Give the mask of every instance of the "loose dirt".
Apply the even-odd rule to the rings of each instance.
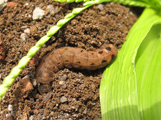
[[[36,70],[41,60],[46,54],[55,49],[66,46],[83,48],[87,50],[95,50],[105,44],[110,43],[120,49],[126,38],[125,38],[133,24],[135,23],[138,17],[134,10],[128,7],[113,3],[95,5],[77,15],[77,16],[60,29],[39,51],[16,79],[13,85],[9,89],[5,96],[2,98],[0,106],[0,119],[7,120],[53,120],[57,119],[62,120],[74,120],[78,119],[85,120],[101,120],[101,113],[99,95],[99,88],[102,75],[105,68],[93,71],[89,71],[73,69],[68,69],[66,68],[55,73],[52,84],[52,91],[41,95],[38,91],[36,80]],[[57,21],[61,19],[74,8],[82,6],[82,3],[59,3],[52,0],[13,0],[11,1],[17,4],[6,6],[0,14],[0,37],[5,47],[5,58],[0,61],[0,82],[2,83],[3,79],[8,75],[11,70],[18,62],[22,57],[26,55],[28,51],[41,37],[45,35],[49,28],[57,23]],[[35,7],[39,7],[45,11],[45,16],[40,20],[32,20],[32,14]],[[55,9],[54,13],[47,10],[47,5],[53,5]]]

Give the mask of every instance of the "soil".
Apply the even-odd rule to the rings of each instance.
[[[126,36],[132,26],[136,21],[139,15],[136,13],[136,9],[113,3],[102,3],[104,4],[95,5],[82,12],[64,26],[43,46],[29,63],[23,70],[9,89],[1,101],[0,108],[0,119],[5,120],[5,119],[10,120],[52,120],[56,119],[63,120],[74,120],[78,119],[85,120],[101,120],[101,112],[99,96],[99,88],[102,75],[105,68],[93,71],[80,70],[76,69],[68,69],[66,68],[56,73],[52,84],[52,91],[42,94],[39,93],[36,81],[36,70],[41,60],[46,54],[55,49],[66,46],[83,48],[87,50],[95,50],[105,44],[110,43],[120,49],[126,38]],[[59,3],[52,0],[11,0],[15,4],[6,6],[0,13],[0,38],[5,48],[5,58],[0,61],[0,81],[2,84],[3,79],[9,74],[11,70],[18,62],[22,57],[26,55],[28,51],[40,38],[46,34],[50,27],[54,25],[68,13],[70,13],[73,8],[82,7],[82,3]],[[32,14],[35,7],[39,7],[45,11],[45,16],[39,20],[32,20]],[[50,13],[47,9],[47,5],[53,5],[55,8],[55,13]],[[27,29],[31,32],[26,33],[23,31]],[[27,84],[27,80],[30,84]],[[21,36],[25,35],[25,37]]]

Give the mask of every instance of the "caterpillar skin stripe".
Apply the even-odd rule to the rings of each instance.
[[[53,81],[53,75],[60,70],[65,68],[72,68],[89,70],[93,70],[98,69],[104,67],[108,64],[113,61],[116,56],[118,52],[116,48],[111,44],[105,44],[107,45],[103,45],[100,49],[98,49],[95,51],[87,51],[81,48],[68,47],[64,47],[54,50],[45,56],[42,60],[40,64],[37,69],[36,78],[37,82],[43,84],[38,87],[40,93],[48,92],[50,89],[50,82]]]

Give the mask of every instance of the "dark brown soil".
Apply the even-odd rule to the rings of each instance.
[[[120,50],[122,45],[126,38],[126,36],[132,26],[137,21],[137,16],[133,10],[128,7],[112,3],[102,4],[93,6],[79,14],[56,33],[40,50],[16,79],[14,83],[2,99],[0,106],[0,119],[17,120],[52,120],[56,119],[63,120],[73,120],[77,119],[88,120],[101,120],[101,113],[99,95],[99,86],[104,68],[93,71],[88,71],[72,69],[64,69],[55,74],[54,80],[52,83],[52,91],[42,95],[38,92],[35,74],[36,76],[36,69],[44,55],[45,55],[52,50],[65,46],[80,47],[89,50],[94,50],[106,43],[112,43]],[[24,0],[22,1],[16,0],[11,1],[18,4],[14,7],[6,7],[0,14],[0,38],[5,46],[6,54],[5,59],[0,61],[0,75],[1,83],[11,70],[18,62],[22,57],[26,55],[28,51],[40,38],[46,34],[50,27],[54,25],[75,7],[81,7],[83,3],[71,3],[73,4],[55,2],[52,0],[29,0]],[[32,13],[36,6],[46,11],[47,6],[51,4],[57,8],[56,14],[47,13],[41,20],[32,20]],[[33,84],[34,88],[32,88],[26,92],[23,84],[25,83],[27,78]],[[20,37],[26,28],[29,28],[30,33],[26,35],[24,40]]]

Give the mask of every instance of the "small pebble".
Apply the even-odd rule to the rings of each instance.
[[[122,29],[122,26],[119,22],[118,25],[119,29]]]
[[[38,56],[36,55],[34,56],[33,56],[31,60],[29,62],[29,66],[34,66],[38,64]]]
[[[7,3],[3,3],[1,4],[0,2],[0,11],[2,11],[7,5]]]
[[[29,118],[29,120],[34,120],[34,116],[32,114]]]
[[[72,105],[71,109],[75,109],[74,105],[73,107]]]
[[[60,86],[61,85],[65,84],[65,81],[59,81]]]
[[[27,29],[27,26],[21,26],[21,29]]]
[[[9,104],[8,107],[8,111],[13,111],[13,105]]]
[[[0,11],[4,10],[3,9],[7,4],[8,0],[0,0]]]
[[[58,79],[61,81],[65,81],[67,79],[67,75],[65,74],[61,76],[60,75]]]
[[[32,91],[33,90],[33,86],[28,76],[23,77],[25,78],[21,78],[23,79],[19,81],[21,82],[19,82],[22,89],[22,91],[20,91],[24,94],[26,92]]]
[[[45,95],[44,94],[43,100],[46,100],[51,99],[52,95],[52,92],[49,93]]]
[[[26,6],[27,6],[30,4],[28,3],[23,4]]]
[[[32,84],[34,87],[38,84],[37,83],[36,79],[31,79]]]
[[[45,11],[41,9],[38,7],[36,7],[33,12],[33,17],[32,15],[33,20],[42,19],[45,14]]]
[[[59,81],[59,83],[63,89],[66,89],[67,85],[66,86],[65,81]]]
[[[26,39],[26,33],[22,33],[20,36],[20,37],[24,42]]]
[[[67,102],[67,98],[64,96],[63,96],[60,98],[60,102],[63,103]]]
[[[96,7],[98,7],[98,9],[102,11],[104,8],[102,4],[100,4]]]
[[[87,108],[85,108],[85,111],[84,109],[83,114],[87,114]]]
[[[47,13],[51,13],[54,12],[54,8],[53,5],[48,5],[45,12],[47,15]]]
[[[7,2],[9,0],[0,0],[0,5]]]
[[[57,7],[55,7],[51,4],[47,6],[45,13],[47,15],[49,12],[52,16],[53,15],[59,11],[59,8]]]
[[[24,30],[24,33],[30,34],[30,29],[28,28]]]

